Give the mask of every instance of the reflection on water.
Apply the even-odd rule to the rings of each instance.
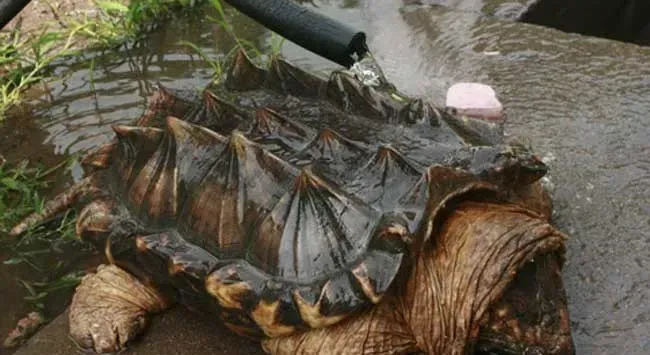
[[[556,205],[555,223],[572,238],[568,241],[568,262],[565,273],[576,346],[580,354],[611,354],[614,350],[627,354],[650,354],[650,278],[649,269],[650,184],[650,49],[579,36],[513,22],[507,19],[524,1],[452,1],[452,10],[441,7],[400,9],[401,1],[340,1],[316,2],[322,11],[367,32],[371,49],[389,78],[400,90],[412,95],[424,95],[441,104],[447,87],[458,81],[481,81],[493,86],[503,102],[509,119],[508,132],[525,137],[549,161]],[[176,43],[181,39],[191,39],[211,57],[223,56],[235,43],[224,31],[204,19],[192,19],[186,23],[167,27],[143,44],[108,55],[96,53],[91,86],[90,61],[58,68],[60,72],[72,68],[73,75],[50,85],[49,94],[34,100],[34,115],[46,133],[45,146],[59,154],[79,152],[99,145],[111,139],[110,124],[130,122],[142,113],[146,98],[157,80],[171,87],[200,87],[208,83],[212,74],[210,66],[185,47]],[[287,42],[282,53],[294,62],[320,72],[336,66]],[[234,28],[241,37],[261,47],[270,47],[270,34],[244,17],[236,16]],[[482,5],[469,9],[461,7],[469,3]]]
[[[45,143],[53,144],[57,154],[82,152],[111,140],[111,125],[131,123],[142,113],[146,99],[158,82],[168,87],[177,88],[200,87],[207,85],[214,73],[212,67],[181,41],[190,41],[199,46],[208,57],[216,59],[223,58],[237,43],[226,31],[204,18],[194,17],[173,26],[164,27],[147,41],[108,53],[90,53],[83,62],[71,64],[63,63],[56,67],[55,72],[70,73],[63,79],[49,85],[49,93],[30,102],[35,107],[33,113],[40,121],[48,136]],[[233,22],[236,33],[255,47],[265,49],[268,45],[270,34],[241,15],[236,15]]]

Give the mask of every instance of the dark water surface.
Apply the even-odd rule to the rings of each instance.
[[[526,137],[552,168],[546,184],[552,188],[555,204],[555,223],[570,236],[565,279],[578,354],[650,354],[650,127],[650,49],[598,39],[566,34],[553,30],[509,21],[528,1],[434,1],[451,7],[402,7],[400,0],[317,2],[319,10],[367,31],[371,48],[390,80],[408,94],[430,97],[435,103],[442,104],[447,87],[457,81],[479,81],[492,85],[499,94],[509,117],[507,132]],[[20,147],[29,156],[78,153],[105,143],[112,137],[110,124],[133,122],[142,112],[146,98],[157,80],[170,87],[202,87],[210,81],[211,67],[178,40],[191,40],[212,57],[224,56],[235,42],[219,27],[204,19],[194,18],[165,26],[145,43],[119,52],[87,54],[95,59],[92,73],[90,60],[57,68],[60,73],[72,69],[72,75],[51,85],[30,103],[32,117],[16,117],[12,120],[35,120],[43,138],[42,144]],[[271,34],[240,15],[232,19],[238,35],[262,48],[271,47]],[[313,70],[322,71],[335,68],[333,64],[310,54],[287,42],[282,51],[289,59]],[[2,289],[7,279],[0,270]],[[78,168],[73,174],[76,180],[81,176]]]

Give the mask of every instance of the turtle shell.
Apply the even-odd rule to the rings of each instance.
[[[184,304],[213,312],[236,332],[256,337],[277,337],[305,329],[328,326],[377,303],[401,281],[400,276],[425,241],[435,237],[436,218],[458,198],[511,199],[511,192],[542,177],[546,167],[524,147],[504,143],[501,124],[455,116],[451,111],[438,109],[424,99],[409,99],[389,87],[366,87],[349,71],[335,71],[326,80],[276,58],[266,70],[253,65],[243,52],[237,53],[224,82],[211,86],[199,95],[160,88],[150,100],[148,109],[135,126],[115,126],[117,140],[85,159],[85,164],[93,168],[105,197],[88,204],[78,217],[78,233],[105,248],[109,259],[161,287],[172,289]]]

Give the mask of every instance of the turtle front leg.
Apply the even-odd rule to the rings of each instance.
[[[377,355],[400,354],[412,354],[421,353],[412,334],[394,303],[395,298],[391,298],[381,303],[367,312],[351,318],[330,327],[315,329],[285,337],[268,339],[263,341],[263,347],[266,352],[274,355],[315,354],[370,354]]]
[[[144,284],[124,270],[114,265],[100,265],[96,273],[85,276],[77,288],[71,304],[69,316],[70,328],[70,334],[79,346],[101,353],[116,352],[125,348],[127,342],[133,339],[145,329],[149,315],[159,312],[169,307],[169,303],[165,299],[160,292],[151,287]]]

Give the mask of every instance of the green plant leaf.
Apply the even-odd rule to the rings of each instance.
[[[0,183],[1,183],[8,188],[8,189],[17,191],[20,190],[20,184],[18,181],[11,177],[5,177],[1,179],[0,178]]]
[[[3,264],[8,265],[14,265],[19,264],[23,262],[23,259],[19,258],[10,258],[12,259],[5,260],[3,263]]]
[[[47,297],[49,293],[45,292],[41,292],[36,295],[30,296],[25,296],[24,299],[28,301],[34,302],[35,301],[39,301]]]
[[[128,13],[129,9],[128,7],[120,3],[111,1],[102,1],[98,0],[97,3],[100,7],[103,10],[107,12],[112,11],[125,14],[126,13]]]

